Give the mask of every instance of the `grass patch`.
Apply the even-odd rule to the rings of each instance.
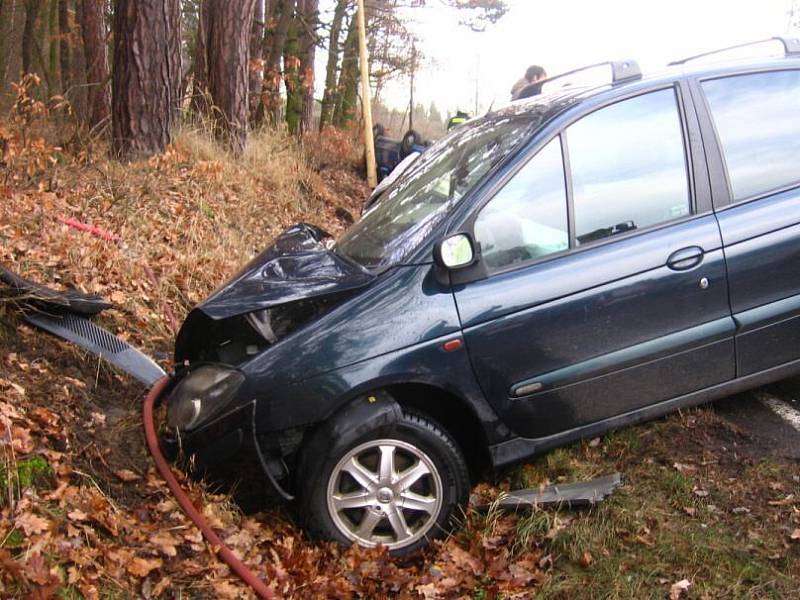
[[[0,465],[0,487],[3,491],[2,499],[5,504],[9,504],[9,494],[14,498],[18,498],[23,490],[29,488],[40,490],[51,489],[54,481],[54,474],[46,459],[38,455],[23,459],[13,459],[7,454],[5,459]]]
[[[691,582],[690,598],[799,598],[800,554],[787,541],[778,524],[793,519],[776,507],[771,515],[757,513],[770,510],[762,491],[778,481],[789,482],[780,487],[783,497],[789,492],[798,471],[769,458],[748,464],[744,461],[705,460],[711,455],[709,447],[674,442],[684,424],[678,415],[667,420],[613,433],[591,448],[585,443],[564,450],[553,458],[545,457],[530,467],[521,468],[527,478],[563,476],[595,471],[611,472],[618,467],[624,472],[624,485],[595,509],[579,512],[535,511],[517,521],[518,544],[523,547],[540,542],[540,549],[554,557],[555,565],[536,597],[592,599],[613,598],[667,598],[672,584],[685,578]],[[751,506],[753,513],[734,509],[741,504]],[[759,497],[759,506],[748,500]],[[559,526],[557,520],[566,521],[566,526]]]

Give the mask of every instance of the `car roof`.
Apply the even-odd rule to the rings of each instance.
[[[626,95],[638,89],[645,90],[671,84],[680,79],[715,77],[762,70],[789,69],[800,69],[800,57],[794,56],[785,57],[742,59],[724,59],[716,56],[714,60],[708,60],[671,65],[655,72],[614,84],[610,83],[578,84],[567,82],[563,86],[553,88],[535,96],[511,102],[492,111],[493,114],[513,116],[535,113],[544,121],[548,121],[553,116],[591,99],[611,98]]]

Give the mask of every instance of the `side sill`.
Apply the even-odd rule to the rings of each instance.
[[[659,417],[680,409],[712,401],[768,384],[800,373],[800,359],[778,366],[652,405],[581,427],[543,438],[517,438],[494,445],[489,448],[493,467],[498,468],[509,465],[527,458],[570,443]]]

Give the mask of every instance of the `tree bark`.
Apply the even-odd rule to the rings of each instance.
[[[49,0],[48,13],[48,29],[47,42],[49,50],[48,63],[48,79],[50,83],[49,95],[51,96],[62,93],[59,77],[60,43],[59,15],[58,11],[59,0]]]
[[[276,6],[273,19],[277,19],[274,30],[270,32],[270,48],[266,60],[261,105],[260,109],[262,116],[264,112],[269,115],[272,125],[277,123],[281,105],[280,92],[281,70],[280,65],[289,29],[295,10],[296,0],[281,0]]]
[[[194,57],[193,58],[193,88],[191,105],[194,113],[202,115],[208,114],[208,99],[209,95],[208,86],[207,35],[209,16],[209,8],[211,0],[202,0],[199,8]]]
[[[106,38],[106,31],[103,8],[104,4],[103,0],[80,0],[81,4],[80,14],[86,70],[88,124],[92,129],[106,121],[110,114],[110,98],[108,86],[109,77]]]
[[[15,2],[6,0],[0,0],[0,87],[5,87],[6,75],[8,63],[8,49],[11,26],[13,25]]]
[[[331,25],[326,73],[325,87],[320,117],[320,132],[327,125],[331,123],[337,102],[337,77],[339,68],[340,38],[342,25],[350,0],[338,0]]]
[[[303,29],[300,37],[301,53],[301,72],[300,79],[303,96],[302,113],[300,121],[300,134],[311,131],[313,122],[314,104],[315,58],[318,39],[319,15],[319,0],[305,0],[305,8],[303,16]]]
[[[299,38],[302,25],[302,16],[305,6],[305,0],[297,0],[297,5],[295,13],[291,20],[286,39],[283,58],[284,70],[283,76],[286,92],[286,98],[285,119],[289,132],[294,135],[300,133],[300,124],[303,108],[302,104],[304,95],[302,89],[300,78],[300,45]]]
[[[33,54],[35,47],[35,31],[36,21],[40,11],[41,5],[41,0],[28,0],[25,5],[25,22],[22,40],[22,68],[23,74],[31,73],[33,69]]]
[[[117,0],[114,17],[114,45],[112,154],[123,160],[145,157],[163,151],[171,140],[171,129],[178,115],[181,68],[180,41],[180,0]]]
[[[59,53],[62,93],[66,97],[70,90],[71,84],[71,35],[68,10],[68,0],[58,0],[58,17],[60,44]]]
[[[249,43],[256,0],[217,0],[210,4],[207,44],[208,76],[209,89],[214,108],[213,112],[215,131],[218,138],[227,144],[234,153],[239,154],[245,149],[248,117],[248,77]]]
[[[265,0],[256,0],[255,10],[250,38],[249,83],[249,113],[251,121],[254,121],[257,113],[263,83],[264,67],[263,55],[265,24]]]
[[[337,127],[346,128],[353,122],[356,112],[358,97],[358,44],[356,18],[355,12],[350,20],[347,37],[345,42],[341,69],[337,86],[337,102],[334,114],[334,123]]]

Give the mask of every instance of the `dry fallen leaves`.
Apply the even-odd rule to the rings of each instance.
[[[14,523],[16,527],[23,530],[27,536],[38,534],[48,530],[49,526],[49,521],[31,513],[23,513],[16,517]]]
[[[128,469],[120,469],[113,472],[117,478],[124,482],[131,482],[140,480],[141,476],[134,472]]]
[[[692,584],[688,579],[683,579],[671,585],[669,596],[670,600],[678,600],[688,596],[688,592]]]
[[[138,577],[145,577],[152,571],[161,567],[164,562],[158,558],[149,558],[135,557],[127,566],[127,570],[132,574]]]

